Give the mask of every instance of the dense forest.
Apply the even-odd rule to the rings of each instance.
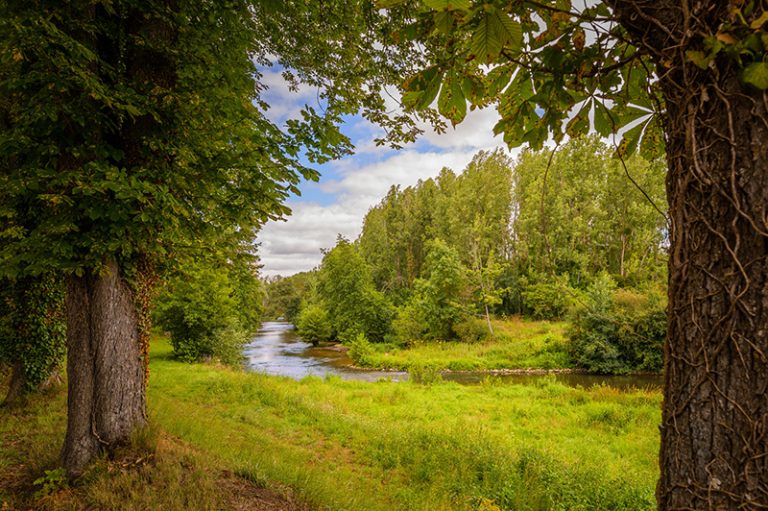
[[[419,340],[475,342],[494,336],[491,318],[518,315],[544,320],[573,319],[568,349],[576,365],[597,372],[660,371],[665,319],[666,218],[657,206],[664,203],[664,164],[637,156],[624,161],[596,137],[570,141],[557,151],[525,151],[515,162],[500,151],[479,153],[460,174],[444,167],[437,177],[403,189],[395,186],[365,215],[360,236],[353,242],[340,238],[316,270],[267,282],[266,316],[272,318],[282,317],[295,322],[301,335],[314,342],[336,340],[407,345]]]

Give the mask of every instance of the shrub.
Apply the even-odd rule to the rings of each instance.
[[[443,381],[442,374],[438,366],[426,363],[414,364],[409,367],[408,371],[409,381],[414,384],[429,385]]]
[[[393,322],[392,325],[396,341],[400,344],[407,346],[411,345],[413,342],[423,338],[426,334],[425,319],[421,317],[420,310],[412,302],[402,307],[398,308],[396,318]]]
[[[348,343],[349,347],[348,353],[353,362],[360,367],[365,367],[370,365],[370,358],[373,353],[373,348],[364,334],[359,333]]]
[[[296,322],[297,332],[303,339],[315,345],[321,342],[330,340],[332,335],[332,328],[327,311],[320,305],[313,304],[305,307],[299,314]]]
[[[528,314],[534,319],[553,320],[564,318],[571,304],[571,296],[574,292],[568,285],[566,279],[562,278],[552,282],[538,282],[527,285],[522,293],[523,301]]]
[[[196,265],[187,266],[184,273],[175,275],[167,284],[157,301],[155,320],[164,329],[170,333],[174,355],[182,361],[195,361],[214,358],[228,364],[236,364],[242,360],[242,347],[249,335],[241,326],[239,309],[241,305],[234,296],[234,291],[225,272],[219,270]]]
[[[453,330],[461,341],[469,343],[474,343],[482,341],[488,338],[490,334],[486,321],[476,318],[470,318],[466,320],[458,323],[453,326]]]
[[[663,363],[663,342],[666,332],[666,316],[662,298],[652,295],[644,295],[624,290],[618,291],[612,289],[605,281],[598,280],[588,291],[585,305],[577,310],[572,320],[572,327],[569,333],[570,343],[570,353],[577,365],[595,373],[618,374],[634,371],[661,371]]]

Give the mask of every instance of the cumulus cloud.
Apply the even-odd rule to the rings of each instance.
[[[425,133],[417,144],[398,151],[376,146],[372,141],[381,131],[361,119],[346,127],[345,132],[358,142],[356,154],[326,166],[328,176],[315,185],[323,192],[334,196],[336,201],[326,206],[300,199],[292,199],[288,204],[294,212],[286,221],[267,223],[259,235],[261,260],[264,266],[262,273],[267,276],[291,274],[312,269],[323,259],[321,249],[333,247],[338,233],[353,241],[360,233],[364,216],[369,209],[380,201],[392,185],[408,186],[437,175],[444,166],[458,172],[462,171],[479,150],[490,150],[503,145],[501,138],[493,136],[492,129],[498,115],[493,109],[470,111],[465,121],[455,128],[449,127],[446,132],[438,135],[425,126]],[[272,86],[279,91],[281,77],[274,75]],[[303,91],[300,95],[305,102],[311,98],[310,91]]]

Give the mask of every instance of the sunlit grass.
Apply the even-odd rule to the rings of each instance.
[[[411,383],[343,381],[337,377],[296,380],[242,372],[212,365],[179,363],[171,359],[167,340],[153,340],[149,398],[152,429],[137,435],[133,447],[113,460],[101,459],[77,489],[63,489],[39,500],[29,499],[38,488],[30,483],[55,466],[65,427],[65,397],[63,389],[35,397],[22,411],[0,410],[0,501],[33,504],[35,509],[236,509],[225,497],[239,494],[241,489],[224,484],[230,476],[262,486],[282,488],[317,510],[383,511],[454,510],[653,510],[661,395],[646,391],[620,392],[610,387],[569,388],[547,378],[531,386],[500,384],[491,380],[480,386],[461,386],[452,382],[421,386]],[[532,328],[531,335],[547,335]]]
[[[462,386],[448,382],[424,387],[408,383],[343,381],[338,378],[307,378],[299,382],[286,378],[243,373],[202,365],[186,366],[158,357],[153,364],[151,396],[157,420],[163,428],[220,457],[237,470],[260,480],[277,480],[291,486],[319,509],[358,510],[422,510],[477,509],[482,498],[508,510],[561,509],[654,509],[660,394],[651,392],[620,393],[611,388],[573,389],[547,379],[535,386],[501,385]],[[155,342],[155,354],[168,353],[164,342]]]
[[[541,369],[559,369],[571,367],[564,332],[567,324],[563,322],[531,321],[515,318],[492,321],[494,337],[485,341],[474,343],[459,342],[419,341],[411,343],[407,348],[389,344],[385,345],[373,345],[374,351],[365,361],[367,366],[388,369],[408,370],[415,367],[431,366],[456,371],[536,368]]]

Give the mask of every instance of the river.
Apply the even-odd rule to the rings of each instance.
[[[375,381],[383,378],[395,381],[407,380],[408,376],[406,372],[355,369],[352,362],[345,352],[323,347],[314,347],[300,338],[295,332],[292,325],[286,322],[264,322],[252,341],[245,346],[246,368],[253,371],[299,379],[309,376],[337,375],[344,379]],[[657,375],[608,376],[563,373],[554,375],[555,379],[570,386],[590,387],[594,385],[607,385],[621,389],[634,388],[661,388],[662,378]],[[465,384],[478,384],[488,377],[488,373],[459,373],[447,372],[443,374],[443,379]],[[506,383],[533,383],[539,379],[553,376],[523,374],[493,376]]]

